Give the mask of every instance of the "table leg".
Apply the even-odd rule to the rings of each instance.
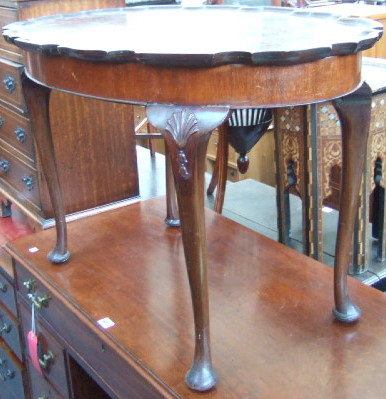
[[[218,129],[219,133],[219,140],[216,157],[216,165],[218,159],[218,172],[217,170],[218,175],[217,190],[214,206],[214,211],[221,214],[223,209],[224,200],[226,187],[228,166],[229,152],[229,146],[227,128],[226,124],[222,124]]]
[[[34,133],[34,137],[45,177],[47,182],[47,185],[52,203],[56,225],[57,240],[54,248],[48,255],[48,259],[54,263],[63,263],[69,259],[70,254],[67,248],[67,233],[64,208],[59,180],[57,167],[55,159],[54,148],[51,134],[49,114],[49,101],[51,90],[43,86],[37,84],[31,80],[25,77],[23,80],[23,89]]]
[[[167,214],[165,219],[165,223],[170,227],[180,227],[180,222],[178,210],[178,206],[176,200],[176,193],[174,179],[170,157],[169,152],[167,146],[165,146],[165,158],[166,180],[166,194]]]
[[[229,108],[207,107],[209,108],[152,105],[147,107],[147,114],[149,121],[161,131],[165,138],[169,152],[175,180],[183,243],[192,299],[195,328],[195,348],[193,364],[186,376],[186,381],[189,387],[195,390],[202,391],[208,390],[214,386],[217,378],[212,366],[210,346],[209,321],[209,306],[206,261],[206,239],[204,213],[204,179],[206,150],[211,131],[222,123],[228,115]]]
[[[361,313],[359,308],[350,299],[347,288],[347,275],[351,253],[355,221],[357,214],[360,187],[366,154],[371,112],[371,99],[372,93],[370,88],[365,82],[357,91],[332,102],[339,116],[342,130],[342,175],[338,231],[335,260],[334,279],[335,306],[333,313],[338,320],[345,322],[353,322],[359,319]]]

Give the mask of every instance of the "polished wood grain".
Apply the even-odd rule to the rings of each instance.
[[[55,151],[59,167],[59,175],[61,183],[65,188],[63,192],[63,199],[67,214],[93,208],[128,199],[139,195],[139,187],[137,171],[137,160],[135,146],[134,126],[132,106],[125,104],[111,103],[89,98],[83,98],[66,93],[52,92],[50,106],[50,119]],[[41,198],[47,219],[53,217],[53,210],[43,175],[42,177]]]
[[[167,208],[165,222],[168,226],[173,227],[180,227],[180,221],[177,202],[173,170],[168,148],[165,146],[165,178],[166,192]]]
[[[29,107],[29,111],[34,117],[31,122],[35,133],[35,138],[39,144],[38,148],[39,156],[44,168],[50,196],[54,211],[54,215],[57,222],[55,225],[57,236],[57,242],[54,248],[48,255],[51,260],[56,263],[64,262],[68,260],[70,254],[67,248],[67,233],[65,223],[65,214],[62,193],[62,188],[59,181],[58,168],[55,154],[50,122],[49,105],[51,91],[49,88],[37,84],[31,80],[25,78],[23,88],[25,97]]]
[[[218,142],[215,162],[211,179],[210,183],[207,189],[207,194],[212,195],[217,185],[217,191],[215,200],[214,205],[214,210],[219,213],[222,213],[223,204],[224,202],[225,192],[227,177],[227,170],[229,150],[229,144],[227,132],[227,128],[225,124],[224,124],[219,127],[218,132]]]
[[[28,52],[25,60],[28,74],[41,83],[54,88],[80,94],[101,98],[113,99],[117,101],[130,101],[136,103],[170,103],[190,105],[230,105],[236,108],[246,107],[292,105],[308,103],[334,98],[354,90],[361,83],[361,57],[360,53],[345,56],[325,58],[315,62],[289,66],[274,66],[226,65],[214,68],[186,68],[182,67],[160,68],[155,66],[132,63],[112,63],[94,62],[65,57],[54,57]],[[340,76],[333,84],[324,84],[330,81],[332,76]],[[127,79],[128,76],[136,76],[136,79]],[[175,83],[178,72],[178,84]],[[305,80],[305,76],[313,77]],[[104,84],[106,79],[110,84]]]
[[[204,391],[213,387],[217,381],[217,376],[212,366],[210,343],[209,312],[206,255],[206,239],[204,209],[204,160],[211,131],[224,122],[230,112],[228,107],[217,108],[195,107],[160,106],[147,106],[147,115],[150,122],[162,132],[168,145],[169,157],[174,176],[181,230],[187,268],[192,295],[195,331],[195,350],[193,363],[186,376],[187,383],[193,390]]]
[[[125,101],[141,102],[228,105],[243,107],[261,105],[297,104],[329,99],[354,90],[360,81],[360,62],[357,52],[371,46],[381,36],[382,26],[376,22],[363,19],[324,15],[278,8],[243,8],[218,6],[198,8],[164,7],[143,7],[104,11],[96,11],[40,19],[8,25],[4,32],[6,39],[15,44],[28,50],[26,60],[28,72],[43,84],[76,93]],[[216,38],[220,35],[205,34],[206,30],[215,28],[208,20],[215,20],[225,35],[220,42]],[[243,29],[229,29],[228,21],[232,16],[234,20],[241,16],[240,21],[245,25]],[[150,30],[146,35],[135,35],[138,25],[145,19]],[[177,21],[183,40],[171,40]],[[272,35],[259,27],[268,24],[278,34]],[[341,76],[333,85],[324,85],[335,75]],[[92,66],[92,73],[89,63],[96,60],[109,62]],[[188,29],[196,23],[202,27],[199,31]],[[80,40],[78,33],[81,26],[85,40]],[[176,70],[172,67],[178,67],[178,84],[175,84]],[[99,22],[103,23],[104,30],[95,28]],[[52,55],[66,55],[71,57],[49,57]],[[302,26],[301,33],[293,27]],[[156,68],[160,64],[170,68]],[[58,35],[58,26],[64,35]],[[125,78],[136,75],[135,80]],[[233,35],[232,41],[225,39]],[[160,34],[167,36],[164,41]],[[348,71],[341,75],[340,70]],[[104,84],[106,78],[110,85]],[[149,25],[149,19],[155,22]],[[221,65],[219,68],[207,68]],[[157,36],[158,41],[151,40]],[[261,85],[263,79],[267,84]]]
[[[342,128],[342,174],[348,173],[352,174],[352,179],[342,179],[341,183],[342,187],[337,239],[337,248],[335,262],[335,305],[334,312],[337,318],[342,321],[348,321],[357,320],[360,315],[360,311],[358,307],[352,303],[349,297],[346,285],[346,277],[350,260],[350,251],[353,245],[352,234],[354,230],[356,217],[355,213],[358,208],[359,200],[358,194],[363,175],[354,172],[356,168],[363,170],[365,161],[366,151],[368,138],[370,125],[369,124],[371,112],[372,90],[365,82],[362,87],[351,95],[334,100],[333,104],[338,113]]]
[[[174,66],[217,66],[231,64],[270,65],[292,65],[328,57],[349,54],[370,48],[382,35],[382,25],[368,19],[343,18],[337,14],[321,14],[306,10],[271,7],[239,7],[225,6],[183,7],[182,6],[163,6],[138,7],[115,10],[103,10],[64,15],[27,22],[14,23],[5,28],[5,39],[24,49],[50,55],[59,55],[91,60],[119,62],[138,62],[146,64]],[[145,20],[147,29],[146,35],[137,35],[142,28]],[[192,29],[193,26],[200,26],[200,30]],[[87,39],[92,34],[94,42]],[[78,36],[81,28],[83,36]],[[174,35],[177,29],[179,36]],[[217,35],[210,34],[215,30]],[[301,31],[297,28],[302,25]]]
[[[31,231],[26,228],[25,228],[22,233],[18,234],[14,234],[12,238],[11,237],[3,242],[1,242],[0,253],[0,263],[2,272],[10,278],[10,280],[13,280],[13,273],[12,260],[9,256],[3,249],[2,247],[5,243],[5,241],[11,241],[23,235],[32,233],[32,231]],[[1,229],[5,229],[9,226],[11,230],[13,228],[9,225],[7,223],[4,227],[3,222],[1,225]],[[17,229],[17,222],[19,222],[19,220],[15,220],[16,227]],[[20,224],[25,224],[25,223],[24,219]],[[4,291],[0,289],[1,293]]]
[[[386,297],[383,293],[349,278],[348,284],[353,296],[362,307],[363,317],[358,323],[347,325],[335,321],[331,312],[334,270],[210,211],[206,211],[209,267],[208,275],[211,309],[212,350],[219,381],[216,388],[204,394],[196,393],[186,387],[182,380],[191,360],[194,337],[189,287],[185,269],[181,233],[178,229],[166,229],[162,220],[165,213],[165,198],[160,198],[131,205],[126,208],[69,223],[69,238],[73,256],[72,262],[60,267],[52,265],[44,255],[55,241],[54,231],[49,230],[25,237],[7,245],[7,250],[16,257],[37,280],[43,282],[64,310],[58,314],[53,312],[47,317],[66,339],[70,348],[74,345],[83,359],[100,358],[94,362],[94,372],[103,366],[103,360],[111,355],[124,359],[125,367],[102,369],[107,373],[94,377],[105,386],[113,384],[118,398],[127,399],[127,391],[119,390],[119,383],[124,385],[133,363],[139,369],[149,385],[155,386],[164,398],[252,399],[276,399],[283,396],[290,399],[323,399],[327,398],[378,399],[385,396],[386,388],[384,383],[386,342]],[[108,330],[99,329],[95,321],[108,316],[117,324]],[[99,344],[104,341],[108,349],[105,353],[91,346],[95,335]],[[40,250],[33,255],[27,250],[35,245]],[[78,320],[74,325],[62,320]],[[21,287],[23,281],[16,268]],[[153,398],[149,394],[138,398]]]

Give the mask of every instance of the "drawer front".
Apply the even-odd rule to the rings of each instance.
[[[21,361],[22,357],[22,354],[20,338],[18,321],[13,317],[0,305],[0,335]]]
[[[11,111],[5,107],[0,106],[0,138],[16,148],[32,160],[34,159],[33,138],[30,125],[29,120],[21,115]]]
[[[5,305],[15,316],[16,314],[16,301],[15,297],[14,288],[12,284],[0,273],[0,299],[1,303]]]
[[[5,147],[0,146],[0,182],[10,186],[26,199],[38,206],[39,206],[39,194],[37,176],[36,170],[10,152]]]
[[[30,385],[32,399],[68,399],[62,397],[50,384],[48,381],[37,372],[30,361],[28,361],[28,369]]]
[[[64,349],[39,321],[39,317],[37,315],[36,322],[36,332],[38,336],[39,344],[39,361],[41,365],[41,369],[44,376],[64,397],[68,397],[69,393],[68,387],[67,370]],[[25,342],[27,342],[27,335],[31,328],[31,314],[23,304],[19,305],[21,320]]]
[[[62,335],[73,352],[78,353],[87,367],[87,371],[108,390],[115,392],[117,397],[136,399],[162,399],[164,395],[148,384],[140,374],[134,369],[107,343],[102,342],[100,336],[93,331],[88,325],[83,322],[56,298],[33,276],[20,263],[15,263],[16,282],[18,291],[25,300],[29,300],[28,291],[41,301],[48,296],[48,301],[44,303],[48,306],[42,306],[36,311],[47,320],[52,327]]]
[[[5,391],[6,393],[5,398],[10,399],[25,399],[23,379],[24,370],[23,366],[13,359],[11,354],[4,346],[0,345],[0,392],[1,396]]]
[[[32,299],[35,303],[35,311],[42,316],[51,324],[51,314],[55,312],[56,303],[57,301],[55,297],[47,290],[45,286],[23,267],[17,262],[15,262],[16,282],[16,289],[18,293],[23,299],[26,304],[32,305]]]
[[[19,112],[26,112],[26,105],[24,99],[22,87],[21,82],[21,75],[23,71],[24,67],[21,65],[8,61],[4,61],[0,62],[0,99],[2,103],[6,105]]]
[[[14,59],[16,57],[21,59],[21,52],[19,48],[5,41],[2,35],[0,35],[0,54],[2,57]],[[0,25],[1,29],[9,23],[18,21],[17,10],[10,8],[0,7]]]

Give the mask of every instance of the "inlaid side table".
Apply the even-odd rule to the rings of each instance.
[[[275,137],[277,152],[277,193],[279,241],[288,245],[290,238],[291,217],[290,216],[289,193],[299,196],[302,201],[303,252],[322,262],[324,254],[329,252],[326,233],[322,231],[325,225],[322,208],[326,206],[339,211],[339,202],[341,173],[341,145],[340,122],[337,114],[330,102],[295,107],[284,107],[276,110]],[[386,174],[384,166],[386,157],[385,103],[386,99],[386,59],[363,57],[362,75],[372,90],[372,110],[365,168],[360,195],[360,202],[353,244],[353,257],[348,273],[355,274],[365,273],[369,269],[371,277],[373,271],[379,274],[380,270],[374,267],[374,254],[371,254],[372,237],[377,239],[376,249],[378,261],[384,259],[386,252],[386,227],[384,221],[384,199],[382,199]],[[310,151],[303,151],[306,147]]]
[[[4,34],[8,41],[24,49],[27,73],[30,78],[24,86],[29,109],[48,102],[51,89],[114,101],[147,105],[147,115],[150,122],[163,133],[170,153],[177,193],[185,255],[192,296],[195,327],[195,350],[193,364],[186,377],[187,384],[193,389],[201,391],[210,389],[216,382],[216,374],[212,367],[209,333],[209,310],[206,265],[204,206],[204,175],[206,148],[211,131],[224,121],[232,108],[264,107],[268,108],[332,100],[342,122],[343,144],[343,178],[340,217],[335,270],[335,317],[341,321],[351,322],[360,318],[359,308],[350,300],[346,286],[350,246],[358,202],[358,194],[369,126],[371,90],[361,79],[361,51],[371,47],[382,35],[382,25],[370,20],[281,8],[248,8],[227,6],[203,7],[155,6],[78,13],[37,19],[8,26]],[[55,263],[67,261],[69,257],[66,241],[66,228],[49,125],[49,114],[41,114],[34,121],[37,142],[56,212],[57,245],[48,257]],[[142,29],[145,22],[148,28],[145,36]]]

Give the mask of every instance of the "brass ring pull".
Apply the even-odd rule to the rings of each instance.
[[[12,329],[12,325],[10,324],[4,324],[3,327],[0,328],[0,335],[2,335],[4,333],[9,333]]]
[[[52,362],[53,364],[54,358],[54,354],[51,352],[53,351],[48,351],[47,353],[42,355],[43,356],[39,358],[39,362],[40,366],[44,369],[47,369]]]
[[[43,296],[38,296],[35,294],[30,294],[32,293],[28,294],[29,299],[32,301],[35,307],[35,308],[40,309],[43,307],[48,307],[50,298],[48,294],[44,294]]]

